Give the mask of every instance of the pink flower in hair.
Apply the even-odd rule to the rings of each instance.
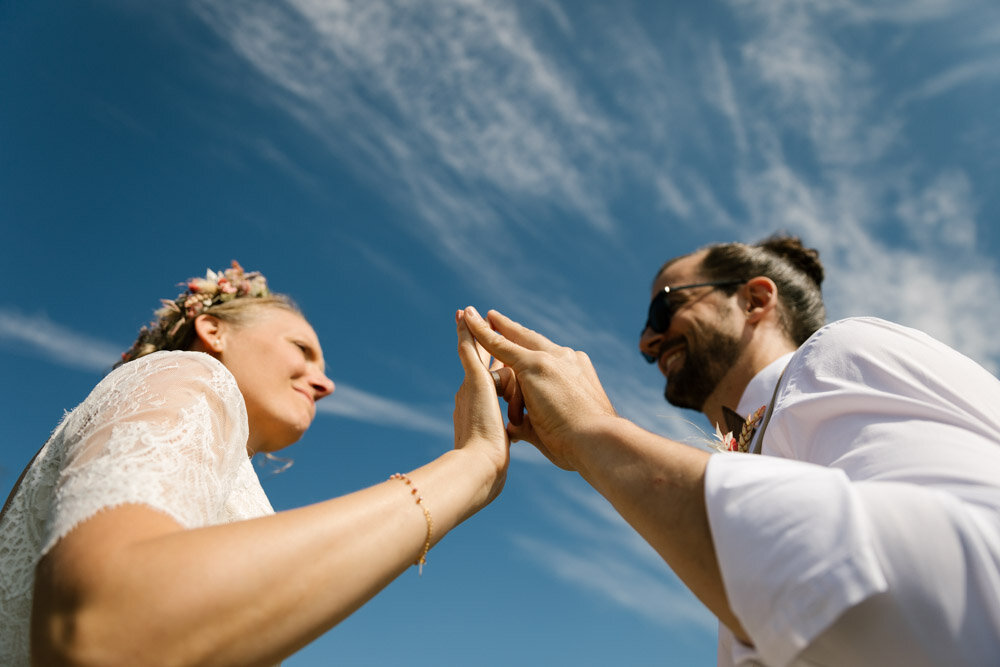
[[[207,306],[211,304],[211,297],[206,297],[199,294],[193,294],[186,297],[183,306],[185,314],[185,318],[189,320],[198,316]]]
[[[194,278],[189,281],[187,285],[189,291],[193,294],[199,294],[214,295],[219,291],[219,287],[216,281],[209,278]]]

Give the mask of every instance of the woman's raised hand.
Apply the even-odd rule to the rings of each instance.
[[[454,415],[455,443],[456,449],[481,452],[497,466],[497,479],[489,495],[491,501],[502,489],[509,460],[509,439],[506,432],[497,397],[497,388],[489,368],[489,356],[477,342],[464,322],[464,311],[457,311],[456,316],[458,344],[458,354],[465,373],[464,379],[456,394]]]
[[[507,431],[511,438],[529,441],[558,466],[570,470],[575,469],[572,444],[578,435],[585,433],[595,418],[615,417],[615,412],[603,389],[589,358],[585,353],[557,345],[544,336],[494,311],[488,313],[489,321],[484,320],[473,307],[464,310],[464,323],[484,350],[513,372],[516,382],[511,382],[504,378],[503,394],[510,407]]]

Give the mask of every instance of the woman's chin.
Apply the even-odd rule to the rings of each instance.
[[[290,446],[299,441],[307,428],[290,428],[278,433],[272,433],[256,442],[252,443],[252,447],[248,445],[248,451],[251,456],[257,454],[274,453],[282,450]]]

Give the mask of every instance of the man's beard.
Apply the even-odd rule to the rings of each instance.
[[[740,352],[739,341],[736,337],[714,328],[698,333],[695,344],[689,343],[684,352],[683,364],[668,380],[664,393],[666,400],[676,407],[692,409],[700,411],[710,395],[724,376],[735,363]]]

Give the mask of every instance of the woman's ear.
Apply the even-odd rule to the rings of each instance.
[[[769,313],[775,310],[778,304],[778,292],[776,284],[769,278],[761,276],[749,279],[746,284],[747,296],[747,318],[750,323],[756,323],[760,321]]]
[[[224,326],[221,320],[214,316],[206,314],[200,314],[194,321],[195,336],[192,345],[192,350],[206,352],[216,357],[221,353],[225,344],[224,335]]]

